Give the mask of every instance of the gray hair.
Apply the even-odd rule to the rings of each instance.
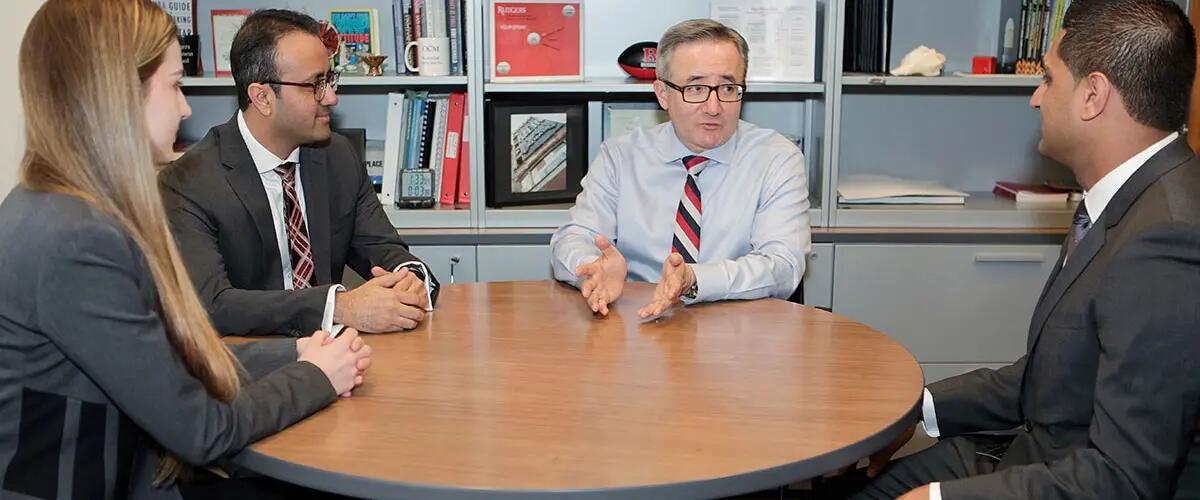
[[[743,80],[748,68],[748,45],[744,38],[735,30],[711,19],[693,19],[680,22],[666,30],[658,43],[656,61],[656,76],[660,79],[669,79],[669,62],[676,46],[697,41],[726,41],[734,44],[742,58],[743,66]]]

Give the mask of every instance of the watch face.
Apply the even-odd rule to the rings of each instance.
[[[421,266],[414,264],[410,264],[405,266],[409,271],[423,281],[424,281],[426,277],[424,272],[422,271]]]

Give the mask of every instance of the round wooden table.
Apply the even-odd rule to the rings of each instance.
[[[364,497],[495,498],[558,495],[658,498],[714,497],[766,489],[812,477],[854,462],[893,441],[915,419],[924,386],[921,369],[911,354],[887,336],[837,314],[773,299],[712,303],[674,309],[669,316],[643,324],[635,312],[651,298],[654,285],[631,282],[607,318],[593,315],[575,289],[555,282],[497,282],[443,286],[437,310],[414,332],[365,336],[375,353],[366,381],[353,395],[278,434],[258,442],[236,458],[243,466],[266,475],[324,491]]]

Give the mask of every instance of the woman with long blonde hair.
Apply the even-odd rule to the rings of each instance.
[[[174,22],[149,0],[48,0],[34,16],[21,45],[18,70],[28,139],[19,184],[0,205],[0,276],[7,277],[0,285],[0,498],[16,494],[39,498],[106,498],[186,496],[193,473],[325,407],[360,384],[372,350],[351,330],[332,341],[324,331],[302,340],[269,340],[228,347],[217,336],[184,268],[168,226],[156,182],[156,164],[168,161],[179,122],[191,113],[178,85],[183,71]]]

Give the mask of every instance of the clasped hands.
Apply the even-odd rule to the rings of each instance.
[[[425,282],[406,268],[402,268],[394,272],[389,272],[375,265],[371,270],[373,278],[352,291],[336,293],[333,322],[364,332],[379,333],[407,330],[414,328],[424,319],[429,301]]]
[[[615,302],[622,294],[627,272],[626,260],[616,247],[603,236],[597,236],[595,240],[596,248],[601,251],[601,256],[592,262],[580,265],[575,270],[576,276],[583,279],[580,286],[581,294],[593,312],[606,316],[609,311],[609,305]],[[682,256],[676,253],[671,253],[663,264],[662,277],[656,288],[651,302],[637,311],[640,318],[645,318],[661,314],[680,301],[680,296],[694,284],[696,279],[693,269],[683,262]]]

